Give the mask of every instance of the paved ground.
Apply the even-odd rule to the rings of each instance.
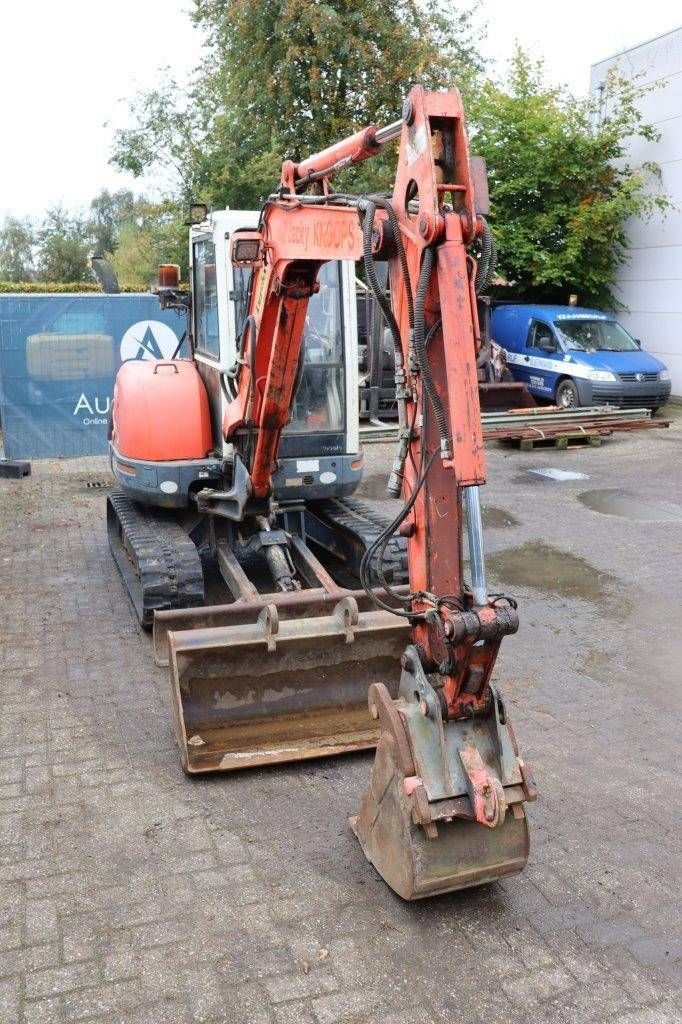
[[[680,1019],[680,866],[678,786],[682,587],[678,562],[682,532],[681,419],[673,429],[614,439],[595,451],[522,454],[498,447],[489,452],[487,545],[494,579],[519,597],[523,630],[504,646],[497,676],[514,709],[517,732],[536,773],[542,799],[531,809],[532,853],[527,872],[500,884],[414,905],[402,904],[372,872],[347,828],[346,817],[358,807],[371,761],[367,756],[193,782],[182,775],[171,735],[165,673],[154,666],[149,638],[139,633],[107,550],[104,525],[105,460],[34,464],[31,479],[0,482],[0,591],[4,621],[0,774],[0,891],[4,907],[0,930],[0,1021],[34,1024],[88,1019],[129,1024],[220,1022],[259,1024],[578,1023],[669,1024]],[[667,505],[647,511],[656,522],[639,522],[593,511],[577,499],[581,492],[616,488]],[[540,466],[578,469],[590,479],[556,484],[531,478],[526,470]],[[370,493],[388,464],[390,448],[375,445],[368,456]]]

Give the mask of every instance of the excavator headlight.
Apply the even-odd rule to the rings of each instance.
[[[187,226],[202,224],[208,219],[209,211],[207,204],[201,203],[190,203],[188,214]]]
[[[259,262],[261,258],[261,241],[259,237],[250,237],[242,238],[236,237],[233,243],[232,252],[232,262],[236,265],[253,265]]]

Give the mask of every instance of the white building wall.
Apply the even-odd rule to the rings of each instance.
[[[628,311],[618,315],[624,326],[641,341],[643,348],[662,359],[671,371],[673,396],[682,397],[682,28],[681,28],[591,66],[590,93],[597,93],[609,67],[616,66],[621,75],[629,78],[642,73],[641,83],[654,84],[656,89],[641,99],[640,108],[646,121],[656,126],[661,136],[658,142],[648,143],[641,139],[632,139],[627,159],[637,165],[650,160],[659,165],[662,173],[661,190],[670,197],[675,207],[665,218],[656,213],[649,222],[634,217],[626,224],[631,244],[629,262],[619,271],[615,293]]]

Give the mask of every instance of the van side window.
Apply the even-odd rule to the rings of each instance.
[[[532,348],[539,349],[546,352],[554,352],[558,350],[558,345],[551,329],[547,324],[537,321],[533,321],[530,328],[526,343],[526,348]]]

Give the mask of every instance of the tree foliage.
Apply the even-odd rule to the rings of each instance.
[[[90,246],[85,220],[79,215],[69,214],[62,206],[54,206],[48,210],[36,237],[38,249],[37,262],[38,279],[45,281],[79,282],[92,280],[89,262]]]
[[[184,276],[187,272],[187,232],[176,202],[153,202],[124,188],[112,193],[104,189],[94,197],[87,211],[73,214],[58,206],[50,209],[38,228],[27,220],[8,217],[0,228],[0,282],[34,284],[38,287],[45,283],[99,287],[91,271],[90,256],[95,254],[109,258],[116,272],[122,289],[148,288],[160,262],[179,263]]]
[[[93,254],[103,256],[114,252],[118,244],[118,237],[121,224],[130,220],[135,216],[136,208],[140,201],[130,189],[120,189],[113,193],[104,188],[91,200],[88,221],[88,233],[92,244]]]
[[[177,206],[171,202],[153,203],[141,199],[136,202],[132,211],[117,224],[117,243],[110,259],[121,287],[147,287],[156,279],[158,264],[166,262],[180,264],[182,276],[186,279],[188,264],[187,229],[178,213]]]
[[[310,0],[302,5],[298,0],[195,0],[194,21],[205,31],[205,56],[186,95],[171,78],[156,91],[138,96],[133,105],[134,127],[116,133],[113,163],[139,176],[157,166],[174,177],[177,195],[185,201],[192,195],[217,207],[254,208],[277,185],[283,158],[300,158],[367,124],[392,122],[399,115],[402,99],[417,80],[434,89],[457,84],[468,92],[480,67],[468,14],[457,7],[432,0],[396,0],[390,7],[371,0]],[[356,184],[362,185],[369,172],[376,186],[390,184],[392,161],[388,156],[355,175]]]
[[[211,136],[211,125],[218,100],[207,91],[207,84],[197,71],[194,83],[182,88],[166,68],[159,71],[160,85],[155,89],[138,93],[131,101],[130,108],[132,127],[115,131],[112,164],[138,178],[153,170],[162,176],[161,189],[178,202],[187,204],[205,183],[206,171],[206,147]]]
[[[633,165],[626,148],[633,138],[651,143],[658,135],[639,113],[644,88],[610,74],[601,99],[576,100],[565,88],[545,84],[542,64],[518,49],[506,81],[484,80],[467,11],[441,0],[397,0],[390,6],[363,0],[194,0],[193,20],[205,35],[204,58],[186,89],[168,74],[157,89],[137,95],[132,104],[132,127],[115,133],[113,164],[139,177],[153,171],[164,200],[155,204],[126,190],[99,193],[84,216],[51,210],[39,231],[20,221],[7,222],[0,232],[0,277],[37,276],[42,279],[88,280],[88,252],[109,254],[123,286],[146,287],[158,262],[175,261],[187,272],[186,231],[180,211],[191,198],[219,207],[256,208],[278,183],[281,160],[311,153],[365,125],[389,123],[398,116],[403,98],[416,80],[435,90],[457,84],[463,92],[474,152],[486,156],[490,179],[493,225],[500,252],[500,271],[507,283],[503,296],[529,300],[565,301],[573,291],[584,305],[615,306],[612,286],[618,268],[627,258],[627,219],[665,213],[670,204],[660,189],[658,170],[653,164]],[[339,176],[337,184],[357,191],[391,187],[395,152],[387,152]]]
[[[34,256],[35,234],[33,226],[29,220],[8,216],[0,229],[0,281],[16,282],[32,280],[34,274]]]
[[[642,117],[637,104],[645,90],[639,85],[609,74],[602,99],[577,100],[563,88],[545,84],[543,64],[517,49],[506,84],[486,81],[474,101],[469,116],[475,131],[471,149],[487,159],[491,197],[491,222],[500,251],[498,270],[509,283],[503,296],[525,300],[566,302],[570,293],[577,293],[580,304],[614,308],[617,304],[611,290],[617,269],[627,258],[628,242],[625,222],[632,216],[646,217],[669,208],[669,200],[661,193],[656,165],[633,166],[626,157],[626,143],[634,137],[653,142],[658,134]]]

